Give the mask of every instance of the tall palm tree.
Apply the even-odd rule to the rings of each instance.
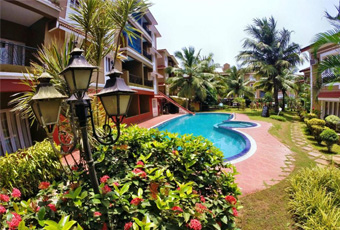
[[[298,44],[290,42],[291,31],[285,29],[277,30],[276,25],[276,20],[271,16],[270,18],[258,19],[259,18],[254,19],[254,24],[247,27],[246,32],[252,37],[245,39],[243,46],[245,50],[240,52],[237,59],[242,61],[242,64],[248,64],[249,69],[262,77],[267,79],[273,86],[275,105],[275,109],[278,113],[278,93],[280,89],[279,86],[279,80],[278,76],[281,75],[284,69],[290,68],[303,61],[299,56],[300,48]]]
[[[237,67],[233,65],[230,69],[226,70],[226,75],[223,79],[222,84],[226,85],[226,89],[225,94],[226,92],[226,97],[228,97],[232,95],[235,97],[240,97],[244,98],[245,97],[252,98],[254,97],[254,93],[252,89],[247,85],[249,85],[249,81],[245,81],[245,70],[243,69],[237,69]]]
[[[215,77],[215,73],[206,72],[206,63],[200,62],[199,55],[200,51],[196,54],[194,47],[185,48],[180,51],[175,52],[176,57],[181,60],[182,68],[169,68],[168,71],[174,73],[175,77],[169,78],[167,82],[170,84],[170,91],[178,91],[178,96],[187,98],[186,108],[189,109],[192,100],[196,97],[203,101],[204,101],[209,93],[214,92],[215,88],[211,80]]]

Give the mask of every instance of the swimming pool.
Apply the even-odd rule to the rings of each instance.
[[[186,115],[178,117],[154,127],[159,129],[161,131],[167,131],[172,133],[187,134],[192,134],[196,136],[202,136],[213,142],[216,147],[220,148],[223,153],[226,160],[230,161],[236,159],[245,155],[249,150],[251,146],[249,138],[245,134],[236,131],[229,128],[218,127],[231,121],[227,121],[232,118],[232,114],[220,113],[198,113],[195,115]],[[231,128],[236,128],[236,123],[231,123],[235,126]],[[238,123],[241,125],[246,125],[244,124]]]

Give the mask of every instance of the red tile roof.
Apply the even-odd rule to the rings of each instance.
[[[340,98],[340,91],[333,91],[329,92],[320,92],[318,96],[318,98]]]

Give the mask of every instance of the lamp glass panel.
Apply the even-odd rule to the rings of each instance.
[[[116,116],[117,114],[117,95],[110,95],[106,96],[101,96],[101,101],[106,111],[108,116]]]
[[[73,73],[72,75],[73,71],[71,70],[69,70],[65,72],[64,75],[65,80],[68,86],[70,91],[73,92],[75,91],[75,87],[73,79]]]
[[[34,101],[31,106],[35,116],[37,120],[41,126],[43,125],[39,111],[38,106],[38,102],[36,101]]]
[[[127,112],[130,99],[131,95],[121,95],[119,96],[120,104],[120,114],[118,115],[125,115]]]
[[[76,70],[75,68],[74,72],[76,81],[76,89],[79,90],[86,90],[88,89],[90,80],[92,75],[92,71],[91,69],[83,70],[85,69]]]
[[[59,117],[59,109],[61,104],[61,100],[57,99],[54,100],[51,100],[39,101],[40,110],[42,114],[42,117],[44,121],[45,125],[57,124]]]

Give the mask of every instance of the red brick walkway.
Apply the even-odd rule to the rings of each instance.
[[[235,164],[237,170],[240,174],[236,176],[236,181],[242,190],[243,195],[255,192],[266,188],[266,185],[272,185],[278,182],[288,175],[291,170],[293,170],[286,165],[287,156],[291,154],[291,151],[284,145],[267,132],[271,126],[271,123],[259,121],[254,121],[262,126],[261,127],[240,129],[239,130],[251,136],[257,142],[257,150],[251,157]],[[149,128],[159,123],[170,119],[179,116],[175,114],[176,115],[166,115],[160,116],[139,124],[140,127]],[[249,121],[249,117],[243,114],[236,114],[236,120]]]

